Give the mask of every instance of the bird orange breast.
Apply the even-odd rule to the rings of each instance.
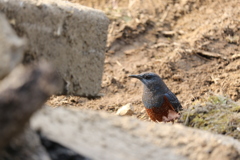
[[[176,112],[166,96],[164,96],[164,101],[162,105],[161,106],[157,106],[150,109],[148,108],[146,108],[147,113],[151,119],[152,120],[156,122],[156,121],[160,122],[164,121],[165,122],[170,122],[170,121],[174,122],[175,119],[179,118],[180,115]]]

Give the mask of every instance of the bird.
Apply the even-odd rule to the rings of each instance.
[[[179,111],[183,110],[182,109],[182,106],[179,101],[175,94],[170,91],[170,90],[164,82],[160,77],[160,76],[154,73],[150,72],[145,72],[147,73],[143,73],[136,75],[129,75],[130,78],[136,78],[140,80],[143,84],[144,87],[142,96],[142,100],[145,107],[147,113],[152,121],[157,122],[170,122],[174,123],[174,121],[180,117],[180,115]]]

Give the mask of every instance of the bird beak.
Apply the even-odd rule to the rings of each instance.
[[[140,75],[131,75],[128,77],[132,78],[136,78],[140,80],[142,79],[142,76]]]

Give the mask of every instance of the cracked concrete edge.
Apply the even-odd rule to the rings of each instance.
[[[232,138],[214,134],[196,129],[186,127],[179,124],[172,125],[170,124],[165,124],[145,122],[129,117],[119,117],[102,112],[80,110],[69,110],[65,108],[52,108],[46,107],[31,119],[31,125],[35,130],[39,130],[45,134],[48,137],[82,154],[94,159],[121,159],[125,158],[130,159],[157,159],[160,157],[164,159],[192,159],[196,160],[205,159],[237,159],[240,154],[240,143]]]

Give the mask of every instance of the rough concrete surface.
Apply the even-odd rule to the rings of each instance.
[[[45,136],[66,146],[90,158],[97,159],[112,159],[116,160],[125,159],[131,160],[134,159],[161,159],[189,159],[196,160],[209,159],[214,160],[218,159],[227,160],[239,159],[240,153],[240,143],[232,138],[213,134],[207,132],[178,125],[144,122],[128,117],[118,117],[102,112],[69,110],[65,108],[52,108],[46,107],[35,115],[31,120],[31,127],[42,132]]]
[[[48,154],[51,160],[92,160],[80,154],[62,145],[57,142],[51,140],[46,137],[39,132],[38,131],[38,135],[40,139],[42,146],[44,147]]]
[[[69,94],[89,96],[95,96],[101,88],[101,83],[103,68],[104,56],[108,24],[108,18],[100,11],[64,1],[58,0],[12,0],[8,1],[4,0],[0,0],[0,11],[6,14],[7,17],[18,34],[19,36],[26,37],[28,44],[25,54],[24,63],[26,63],[43,58],[52,63],[57,69],[65,84],[65,86],[60,93],[65,94]]]
[[[9,24],[5,16],[6,15],[0,14],[0,57],[0,79],[1,79],[5,76],[18,64],[22,61],[23,56],[23,52],[25,41],[16,36],[16,34]]]

